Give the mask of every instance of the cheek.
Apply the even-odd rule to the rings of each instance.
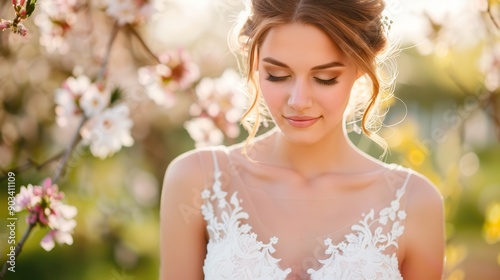
[[[325,109],[325,110],[335,114],[339,113],[343,113],[347,105],[349,100],[351,87],[347,84],[343,85],[344,84],[339,84],[334,86],[329,90],[317,96],[316,103]]]
[[[267,95],[263,90],[262,92],[262,96],[265,104],[267,108],[273,117],[276,117],[276,114],[281,114],[282,110],[285,105],[285,103],[278,95],[274,94],[268,92]]]
[[[260,88],[262,96],[268,108],[272,111],[276,110],[283,106],[287,101],[287,93],[286,89],[282,86],[265,81],[260,83]]]

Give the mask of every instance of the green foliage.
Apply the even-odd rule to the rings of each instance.
[[[36,1],[38,0],[27,0],[26,3],[26,13],[27,17],[30,17],[35,10],[36,5]]]

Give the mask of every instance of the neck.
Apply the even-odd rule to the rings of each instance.
[[[361,154],[359,150],[353,146],[348,138],[347,133],[339,125],[339,130],[312,144],[295,143],[291,142],[278,130],[273,131],[268,139],[265,140],[267,148],[267,152],[263,161],[288,168],[293,170],[307,178],[313,178],[328,173],[354,173],[362,169],[360,162],[366,162],[367,158]]]

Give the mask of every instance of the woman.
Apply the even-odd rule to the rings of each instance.
[[[443,202],[435,187],[425,178],[409,169],[375,160],[352,145],[346,133],[346,120],[357,113],[356,100],[362,100],[360,92],[362,81],[369,86],[362,91],[369,96],[362,108],[362,131],[371,137],[376,135],[370,131],[383,92],[391,88],[381,80],[378,61],[388,48],[382,15],[384,3],[379,0],[254,0],[245,19],[238,29],[238,41],[247,67],[248,91],[252,96],[251,105],[243,118],[250,135],[247,142],[233,146],[194,150],[179,157],[170,164],[165,174],[161,212],[161,279],[438,279],[442,277],[444,253]],[[267,111],[277,126],[269,132],[254,138],[261,119]]]

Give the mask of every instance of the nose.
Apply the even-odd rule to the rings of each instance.
[[[298,111],[302,111],[312,106],[313,102],[311,95],[311,89],[306,81],[297,81],[291,89],[287,104],[295,110]]]

